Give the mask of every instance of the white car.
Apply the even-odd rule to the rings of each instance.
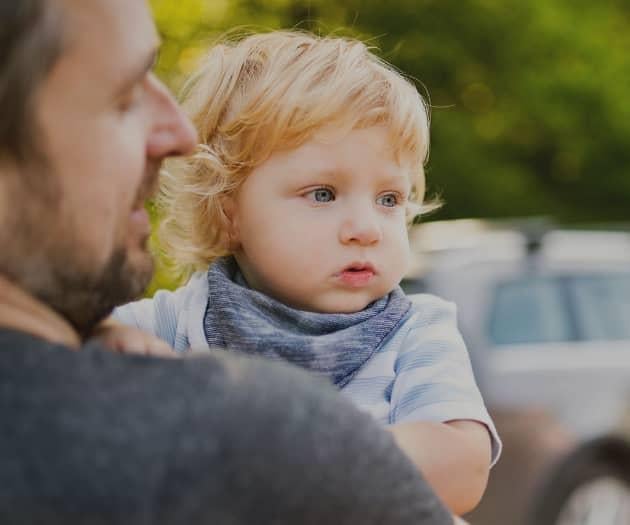
[[[630,234],[622,231],[578,231],[551,229],[541,224],[527,223],[518,228],[499,227],[487,222],[470,220],[431,223],[415,228],[411,235],[415,266],[403,282],[405,291],[433,293],[457,303],[460,328],[466,341],[479,385],[504,441],[504,455],[492,472],[486,496],[477,510],[468,517],[473,525],[630,525]]]

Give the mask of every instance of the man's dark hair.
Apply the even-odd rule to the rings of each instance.
[[[19,164],[29,162],[40,155],[37,147],[38,129],[34,108],[34,95],[61,53],[63,36],[62,32],[61,13],[58,3],[47,0],[2,0],[0,6],[0,160],[9,160]]]

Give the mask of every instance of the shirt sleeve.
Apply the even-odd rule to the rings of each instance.
[[[413,302],[410,328],[403,343],[395,364],[395,380],[392,389],[390,423],[425,420],[442,422],[465,419],[478,421],[487,426],[492,442],[492,465],[498,460],[502,445],[494,424],[488,413],[475,380],[466,346],[457,327],[456,308],[454,304],[427,294],[410,296]]]
[[[116,308],[112,314],[113,319],[125,325],[134,327],[152,334],[162,339],[180,353],[191,349],[208,349],[203,329],[203,319],[207,302],[207,283],[205,273],[201,272],[192,276],[189,282],[184,286],[174,291],[160,290],[151,298],[142,299]]]

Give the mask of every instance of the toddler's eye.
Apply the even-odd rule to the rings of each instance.
[[[308,192],[308,196],[316,202],[323,203],[334,201],[335,197],[333,191],[330,189],[321,187],[323,188],[318,188]]]
[[[388,193],[377,198],[377,204],[387,207],[395,207],[399,202],[398,196],[393,193]]]

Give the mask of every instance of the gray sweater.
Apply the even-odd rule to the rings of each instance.
[[[89,344],[80,353],[16,332],[0,330],[0,523],[16,525],[195,524],[237,525],[327,524],[352,525],[388,524],[451,525],[451,518],[404,455],[395,446],[390,436],[367,416],[360,413],[332,389],[288,365],[218,355],[178,360],[118,355]]]

